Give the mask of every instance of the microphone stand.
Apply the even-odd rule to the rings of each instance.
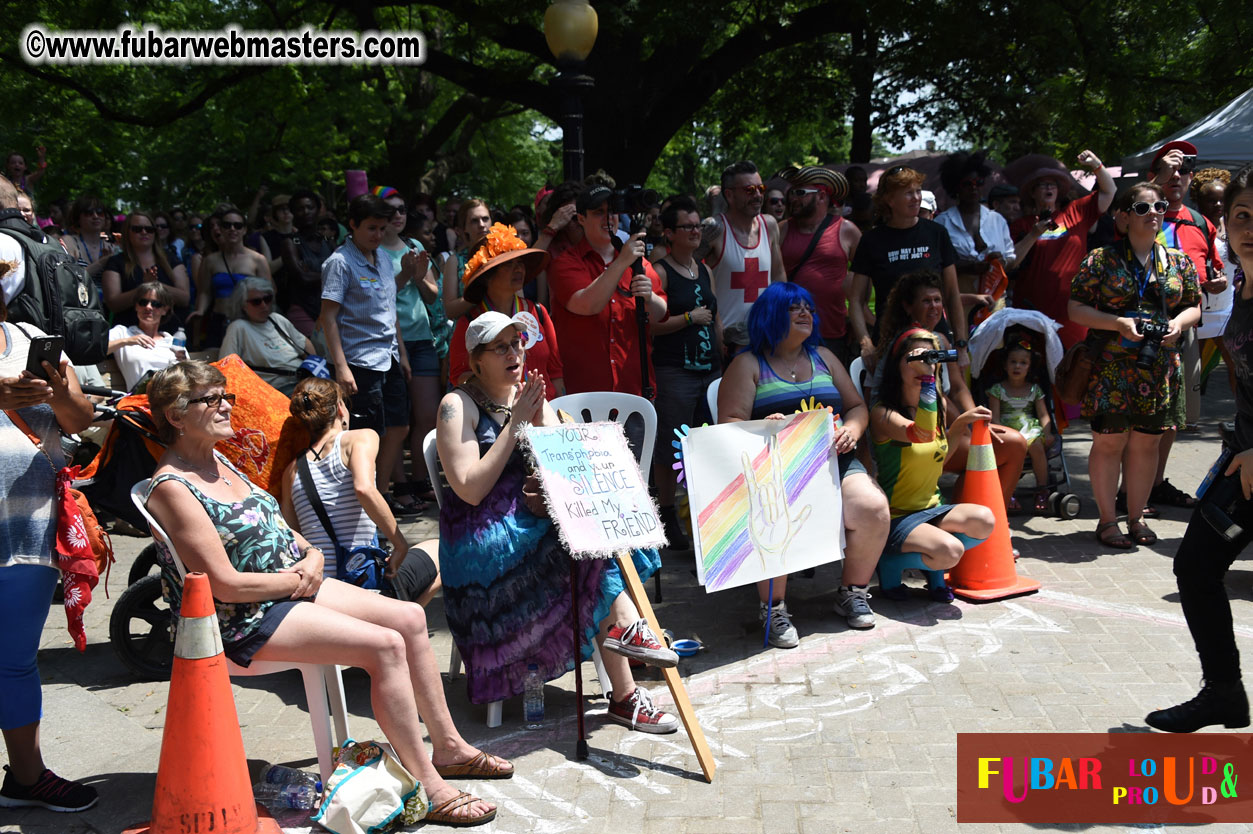
[[[638,337],[640,356],[641,388],[641,396],[651,401],[655,397],[655,392],[649,372],[649,316],[645,299],[636,295],[635,300],[635,312],[638,331]],[[632,276],[645,275],[645,270],[643,259],[639,258],[631,264]],[[622,241],[615,235],[611,235],[611,242],[616,252],[622,249]]]

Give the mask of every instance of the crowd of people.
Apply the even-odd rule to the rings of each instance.
[[[370,669],[376,717],[400,756],[439,807],[431,819],[462,825],[488,821],[496,809],[442,781],[449,776],[508,777],[511,764],[467,745],[450,722],[420,606],[442,587],[449,628],[467,664],[470,700],[483,704],[521,693],[529,667],[552,680],[575,663],[557,631],[571,613],[570,588],[578,584],[585,656],[598,643],[614,690],[608,717],[639,732],[672,733],[679,723],[631,680],[628,657],[663,666],[678,662],[629,603],[616,564],[570,562],[530,481],[518,428],[557,422],[550,400],[570,392],[654,392],[659,422],[653,480],[670,549],[687,548],[667,441],[678,427],[710,420],[705,394],[718,379],[717,421],[780,420],[815,402],[838,414],[831,453],[838,457],[846,541],[834,612],[858,630],[875,626],[869,586],[883,554],[918,553],[929,570],[948,570],[993,529],[987,507],[948,501],[938,486],[943,472],[963,473],[972,423],[988,421],[1007,508],[1021,511],[1015,492],[1026,459],[1035,474],[1034,512],[1047,511],[1047,455],[1068,422],[1088,418],[1093,436],[1090,470],[1102,547],[1153,545],[1157,506],[1197,504],[1163,477],[1174,434],[1195,426],[1202,349],[1221,351],[1238,395],[1236,462],[1246,499],[1253,488],[1253,398],[1243,332],[1206,346],[1193,333],[1204,318],[1210,340],[1246,323],[1251,291],[1235,264],[1253,255],[1247,171],[1193,170],[1196,148],[1172,141],[1155,156],[1149,178],[1121,190],[1091,150],[1077,156],[1096,184],[1086,195],[1063,163],[1040,156],[1013,182],[989,183],[992,171],[983,152],[951,154],[940,173],[946,209],[908,164],[882,170],[873,191],[862,167],[795,166],[765,178],[751,161],[733,162],[709,191],[639,204],[604,174],[542,188],[531,202],[504,210],[472,198],[435,199],[381,185],[333,211],[314,190],[257,196],[247,211],[224,203],[207,212],[136,210],[116,219],[96,195],[41,207],[28,193],[0,183],[0,209],[40,225],[94,279],[113,321],[107,345],[127,390],[144,383],[168,448],[150,490],[150,506],[188,567],[210,574],[229,657],[334,660]],[[50,592],[48,528],[51,483],[34,485],[20,525],[11,504],[0,591],[10,634],[4,675],[26,694],[4,704],[3,725],[11,763],[0,801],[77,810],[95,801],[91,789],[49,775],[38,755],[37,613],[16,604]],[[1208,681],[1199,698],[1149,719],[1172,731],[1249,720],[1220,577],[1253,533],[1244,503],[1235,511],[1245,532],[1221,541],[1194,515],[1176,572]],[[214,367],[188,359],[199,350],[236,354],[290,400],[313,442],[285,475],[281,503],[254,487],[212,448],[229,430],[233,396]],[[971,328],[1004,305],[1033,310],[1054,320],[1065,348],[1085,345],[1095,367],[1078,410],[1054,401],[1043,333],[1017,331],[973,385],[969,376]],[[22,372],[32,333],[3,323],[2,405],[30,413],[44,436],[80,428],[91,411],[76,382],[94,369],[49,368],[47,381]],[[418,605],[376,598],[335,579],[343,545],[390,544],[389,574]],[[434,498],[421,443],[433,429],[446,481],[438,541],[411,543],[398,525]],[[758,615],[775,648],[798,646],[784,575],[758,585]],[[26,468],[37,451],[5,420],[4,469]],[[0,233],[5,302],[22,290],[23,266]],[[655,549],[631,554],[642,578],[661,566]],[[417,733],[419,709],[436,749],[428,756]],[[952,589],[932,581],[929,598],[951,602]]]

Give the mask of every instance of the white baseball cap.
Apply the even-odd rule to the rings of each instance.
[[[524,349],[528,349],[533,344],[533,340],[527,337],[529,329],[529,323],[524,313],[520,313],[511,318],[499,312],[489,311],[483,313],[471,322],[466,332],[466,347],[468,352],[472,352],[477,346],[489,344],[507,327],[516,327],[521,335]]]
[[[928,190],[921,190],[921,208],[935,212],[937,208],[937,202],[935,194]]]

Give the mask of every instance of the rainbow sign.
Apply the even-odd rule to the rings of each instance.
[[[683,441],[684,463],[693,515],[698,578],[709,592],[755,582],[842,558],[842,520],[837,458],[830,453],[834,428],[829,411],[800,412],[784,421],[765,420],[695,428]]]

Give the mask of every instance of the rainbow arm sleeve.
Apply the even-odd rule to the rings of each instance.
[[[922,377],[919,402],[916,412],[916,419],[906,429],[906,434],[911,443],[929,443],[934,439],[938,422],[938,401],[935,376]]]

